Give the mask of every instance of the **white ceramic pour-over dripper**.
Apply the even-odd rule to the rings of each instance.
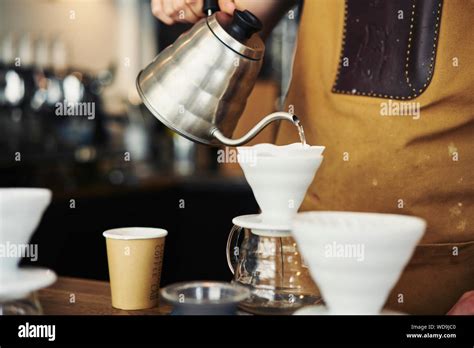
[[[247,181],[251,187],[257,202],[262,212],[261,216],[262,222],[273,224],[290,224],[292,219],[296,214],[302,202],[306,192],[315,175],[323,159],[322,154],[325,148],[321,146],[304,146],[300,143],[290,144],[291,145],[280,146],[269,144],[259,144],[254,146],[242,147],[237,148],[238,152],[238,160]]]
[[[409,260],[426,227],[426,221],[417,217],[389,214],[342,212],[305,212],[297,215],[293,222],[293,234],[312,276],[319,288],[331,314],[379,314],[391,290],[396,283]]]
[[[40,221],[43,213],[51,200],[51,191],[47,189],[35,188],[5,188],[0,190],[0,244],[4,249],[11,248],[19,248],[27,244]],[[20,257],[13,253],[11,255],[7,254],[0,257],[0,277],[7,277],[18,270],[18,265]]]

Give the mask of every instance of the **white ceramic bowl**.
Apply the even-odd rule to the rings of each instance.
[[[297,215],[293,221],[293,235],[313,278],[319,287],[330,312],[334,314],[379,314],[391,290],[394,286],[412,255],[415,247],[423,235],[427,223],[422,219],[411,216],[388,214],[345,212],[304,212]]]
[[[38,225],[45,210],[51,200],[51,191],[47,189],[37,188],[4,188],[0,190],[0,244],[14,248],[28,243],[34,231]],[[0,261],[0,273],[6,275],[16,271],[20,257],[2,257]]]
[[[289,223],[296,214],[302,202],[307,190],[315,175],[323,159],[322,153],[325,147],[319,146],[304,146],[300,143],[281,146],[270,144],[261,144],[253,146],[237,148],[239,156],[239,163],[242,168],[247,181],[251,187],[257,202],[262,212],[262,221],[266,223]]]

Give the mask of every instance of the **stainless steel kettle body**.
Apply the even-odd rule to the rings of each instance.
[[[191,140],[205,144],[223,144],[235,146],[245,143],[252,138],[271,121],[278,119],[294,120],[291,115],[284,113],[277,113],[266,117],[243,137],[239,139],[230,139],[257,79],[261,67],[264,54],[264,44],[256,32],[259,28],[247,28],[253,24],[245,22],[250,19],[245,17],[247,12],[236,11],[240,17],[237,20],[243,21],[243,29],[248,32],[239,32],[240,28],[236,25],[236,14],[232,17],[220,11],[199,21],[187,32],[181,35],[174,44],[164,50],[137,77],[137,89],[144,103],[154,116],[171,129]]]

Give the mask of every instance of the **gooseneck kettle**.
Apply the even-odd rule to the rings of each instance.
[[[235,127],[246,106],[247,100],[254,86],[262,64],[265,49],[264,44],[258,33],[262,28],[260,20],[249,11],[235,10],[234,15],[230,16],[223,12],[219,12],[217,2],[207,0],[203,10],[208,16],[195,24],[191,29],[180,36],[176,42],[161,52],[137,77],[137,89],[142,100],[151,113],[169,128],[189,139],[203,144],[237,146],[249,141],[271,122],[277,120],[287,120],[295,123],[298,119],[289,113],[277,112],[265,117],[259,122],[245,135],[238,139],[231,139]]]

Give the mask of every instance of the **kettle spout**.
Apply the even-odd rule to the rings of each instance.
[[[286,120],[296,124],[300,121],[296,116],[286,112],[275,112],[265,117],[259,122],[248,132],[243,136],[237,139],[232,139],[225,137],[219,129],[215,128],[211,133],[218,141],[224,145],[229,146],[239,146],[244,144],[251,140],[263,130],[267,126],[274,121],[282,120]]]

